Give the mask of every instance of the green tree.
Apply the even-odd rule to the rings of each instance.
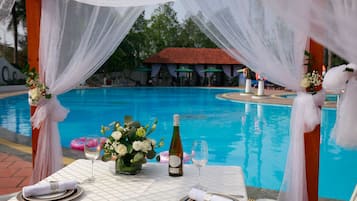
[[[18,64],[18,44],[19,46],[18,37],[18,27],[21,22],[24,26],[26,24],[25,21],[26,21],[25,0],[16,0],[11,13],[11,17],[10,22],[8,26],[8,30],[13,30],[14,38],[14,43],[13,58],[13,62],[14,64]]]
[[[187,18],[183,23],[181,31],[179,38],[181,48],[182,47],[186,47],[203,48],[216,48],[217,46],[202,32],[198,26],[193,20],[192,18]]]
[[[147,28],[147,21],[144,17],[144,11],[138,18],[131,29],[127,35],[116,50],[103,66],[103,70],[106,72],[122,71],[125,69],[134,69],[141,64],[144,59],[150,54],[148,46],[147,48],[148,42],[148,38],[146,34]]]
[[[149,46],[152,52],[152,53],[156,53],[167,47],[175,47],[179,46],[179,39],[180,25],[177,19],[177,15],[175,11],[171,7],[173,3],[167,3],[162,5],[155,9],[152,16],[149,21],[148,26],[147,35],[149,38],[150,43]]]

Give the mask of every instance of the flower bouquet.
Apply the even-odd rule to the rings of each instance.
[[[104,153],[102,160],[106,161],[111,160],[116,160],[115,170],[117,174],[137,174],[142,169],[142,164],[146,163],[146,159],[152,159],[156,156],[155,147],[159,147],[163,146],[163,139],[157,144],[155,140],[148,138],[151,133],[155,131],[156,127],[158,121],[156,120],[150,125],[143,126],[138,122],[133,120],[131,116],[125,116],[123,125],[116,121],[112,123],[108,126],[101,126],[101,133],[105,134],[107,131],[112,130],[111,135],[107,137],[107,139],[103,147]]]
[[[306,73],[301,81],[300,86],[304,88],[309,92],[314,92],[318,91],[321,86],[323,80],[321,75],[316,71],[314,71]]]
[[[50,99],[52,95],[47,92],[48,88],[46,85],[39,80],[39,76],[35,69],[31,69],[24,72],[25,75],[27,76],[26,81],[26,87],[30,88],[29,89],[28,95],[29,97],[29,104],[32,105],[37,105],[42,98]]]

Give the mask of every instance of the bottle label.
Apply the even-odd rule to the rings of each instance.
[[[169,172],[173,174],[179,174],[179,168],[169,168]]]
[[[170,155],[169,158],[169,163],[170,167],[179,167],[181,163],[181,158],[175,155]]]

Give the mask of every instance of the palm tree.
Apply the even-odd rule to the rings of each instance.
[[[25,4],[25,0],[16,0],[11,13],[11,17],[10,22],[7,28],[9,30],[13,29],[14,39],[14,43],[13,62],[14,64],[18,64],[18,26],[20,22],[24,25],[25,25],[26,17]]]

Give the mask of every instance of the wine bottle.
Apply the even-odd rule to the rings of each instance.
[[[173,135],[171,141],[169,152],[169,165],[168,169],[169,173],[169,176],[173,176],[175,177],[184,175],[183,174],[183,150],[181,141],[180,137],[179,126],[179,116],[180,115],[176,114],[173,117]]]

